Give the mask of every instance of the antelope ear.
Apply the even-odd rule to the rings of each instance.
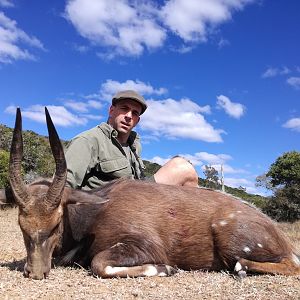
[[[0,189],[0,208],[5,207],[5,205],[17,205],[17,204],[13,195],[12,191],[10,187],[8,187],[4,189]]]
[[[86,205],[96,205],[105,203],[109,201],[109,199],[104,198],[94,193],[86,191],[72,189],[71,193],[70,193],[68,198],[66,202],[66,204]]]

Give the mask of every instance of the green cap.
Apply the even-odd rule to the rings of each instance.
[[[137,102],[141,105],[142,109],[141,114],[143,114],[147,108],[147,105],[145,99],[140,95],[136,92],[132,90],[125,90],[119,92],[113,96],[112,103],[114,105],[119,101],[124,99],[128,99],[133,100]]]

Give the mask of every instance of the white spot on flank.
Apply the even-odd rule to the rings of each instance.
[[[228,224],[227,221],[223,220],[218,223],[222,226],[224,226]]]
[[[127,271],[128,271],[128,267],[115,267],[107,266],[106,268],[105,266],[104,272],[108,275],[114,275],[120,272]]]
[[[242,211],[238,210],[237,213],[242,213]]]
[[[247,247],[244,247],[243,251],[246,253],[251,252],[251,249],[250,248],[246,246]]]
[[[242,270],[242,267],[240,263],[238,261],[235,266],[234,271],[238,272]]]
[[[259,248],[263,248],[262,244],[258,243],[257,245]]]
[[[235,215],[234,213],[230,213],[228,217],[232,219],[236,216]]]
[[[218,226],[214,223],[210,226],[214,228],[215,227],[216,227]]]
[[[152,265],[148,265],[150,266],[147,266],[143,274],[145,276],[154,276],[158,274],[156,267]],[[160,276],[162,276],[161,274]]]

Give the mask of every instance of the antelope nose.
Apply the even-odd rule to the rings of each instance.
[[[47,278],[49,271],[45,272],[42,271],[42,270],[38,272],[34,271],[32,271],[28,265],[27,266],[27,262],[24,267],[24,276],[31,279],[37,280],[41,280]]]

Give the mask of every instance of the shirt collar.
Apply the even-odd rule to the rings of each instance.
[[[118,135],[117,129],[116,131],[112,126],[107,123],[102,123],[98,126],[101,127],[101,128],[105,135],[111,139],[113,138],[116,139]],[[135,149],[136,148],[135,145],[136,140],[140,139],[139,138],[138,134],[134,131],[131,131],[131,132],[128,139],[128,143],[130,147]]]

